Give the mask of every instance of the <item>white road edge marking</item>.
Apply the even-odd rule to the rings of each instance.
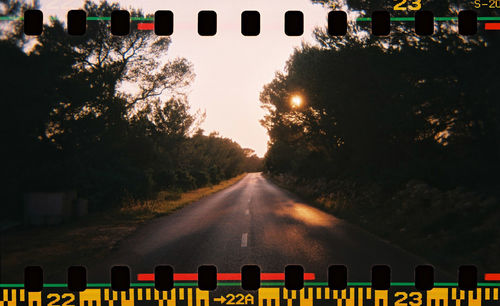
[[[248,208],[245,212],[246,215],[249,215],[249,210]]]
[[[241,247],[247,247],[248,238],[248,234],[247,233],[243,233],[242,236]]]

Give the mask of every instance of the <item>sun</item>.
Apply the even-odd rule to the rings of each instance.
[[[291,99],[291,103],[293,107],[300,107],[302,103],[302,97],[298,95],[293,95]]]

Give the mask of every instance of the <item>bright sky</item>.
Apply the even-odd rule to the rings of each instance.
[[[185,57],[193,63],[196,76],[189,95],[189,101],[194,112],[198,109],[206,111],[207,117],[202,127],[206,132],[215,131],[238,142],[241,146],[254,149],[259,156],[263,156],[267,149],[268,135],[258,121],[264,117],[264,111],[260,108],[259,95],[264,85],[272,80],[276,71],[283,69],[286,61],[296,46],[300,46],[301,41],[314,42],[312,31],[315,26],[322,26],[326,25],[327,11],[319,5],[313,5],[310,0],[192,0],[188,1],[156,0],[143,1],[121,0],[122,7],[142,8],[145,13],[153,13],[157,10],[171,10],[174,14],[174,32],[172,36],[172,44],[166,57]],[[45,20],[50,16],[57,15],[64,21],[68,10],[82,8],[83,0],[40,0]],[[284,13],[289,10],[299,10],[304,13],[305,29],[304,35],[300,37],[287,37],[284,33]],[[246,37],[241,34],[240,27],[241,12],[245,10],[258,10],[261,16],[261,34],[256,37]],[[201,10],[214,10],[217,14],[217,34],[212,37],[202,37],[197,34],[197,13]]]

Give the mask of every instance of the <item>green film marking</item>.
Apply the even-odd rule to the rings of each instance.
[[[155,283],[132,283],[131,282],[130,287],[154,287]]]
[[[477,17],[478,20],[487,21],[500,21],[500,17],[497,17],[489,16],[487,17]]]
[[[109,283],[91,283],[87,284],[87,287],[91,288],[106,287],[111,287],[111,284]]]
[[[260,284],[262,285],[260,286],[284,286],[284,282],[264,282]]]
[[[43,284],[43,287],[46,288],[62,288],[67,287],[67,284],[59,284],[55,283],[51,284],[50,283],[48,284]]]
[[[305,282],[304,285],[307,286],[326,286],[329,284],[326,282]]]
[[[0,288],[24,288],[24,284],[0,284]]]
[[[391,283],[391,286],[414,286],[414,283],[408,282],[395,282]]]
[[[110,21],[111,19],[111,17],[87,17],[86,20],[89,21]]]
[[[110,21],[111,19],[111,17],[98,17],[92,16],[94,17],[87,17],[87,21]],[[131,21],[154,21],[154,18],[152,17],[130,17]]]
[[[241,286],[241,283],[239,282],[221,282],[223,283],[218,283],[217,286],[233,286],[237,287]]]
[[[483,17],[477,17],[478,22],[479,21],[500,21],[500,17],[494,16],[487,16]],[[415,21],[415,17],[391,17],[390,20],[393,21]],[[458,17],[434,17],[435,21],[454,21],[458,20]],[[371,21],[371,17],[361,17],[356,19],[357,22],[369,22]]]
[[[437,21],[451,21],[458,20],[458,17],[435,17],[434,19]]]
[[[197,282],[190,282],[188,283],[174,283],[174,286],[177,287],[195,287],[197,286]]]
[[[478,283],[478,285],[477,283],[478,287],[500,287],[500,283]]]
[[[24,20],[24,16],[0,16],[0,21],[20,21]],[[88,21],[110,21],[111,17],[90,16],[85,19]],[[477,17],[477,21],[500,21],[500,17],[494,16],[486,16],[482,17]],[[412,22],[416,21],[414,17],[391,17],[390,20],[393,21],[407,21]],[[130,17],[131,21],[154,21],[154,17]],[[435,21],[453,21],[458,20],[458,17],[434,17]],[[358,22],[370,22],[372,17],[360,17],[355,20]],[[52,17],[51,15],[50,20],[57,20],[57,17]]]
[[[0,21],[11,21],[24,20],[24,18],[23,17],[9,16],[0,16]]]
[[[197,287],[197,282],[175,282],[174,287]],[[43,285],[44,288],[67,288],[67,284],[61,283],[48,283]],[[390,286],[399,287],[411,287],[415,285],[413,282],[392,282]],[[457,287],[459,283],[453,282],[442,282],[433,284],[436,287]],[[107,287],[111,287],[111,283],[89,283],[86,287],[92,288]],[[24,288],[24,284],[16,283],[10,284],[0,284],[0,288]],[[477,287],[500,287],[500,282],[494,283],[483,283],[477,283]],[[130,287],[154,287],[154,283],[131,283]],[[217,286],[241,286],[241,282],[219,282]],[[304,286],[327,286],[328,282],[305,282]],[[349,282],[347,286],[371,286],[371,282]],[[284,282],[263,282],[260,286],[284,286]]]
[[[131,20],[134,21],[154,21],[154,17],[131,17]]]
[[[393,17],[389,19],[392,21],[415,21],[415,18],[413,17]]]
[[[415,17],[391,17],[390,20],[393,21],[415,21]],[[435,21],[449,21],[458,20],[458,17],[434,17]],[[371,21],[371,17],[361,17],[356,19],[357,22],[369,22]],[[500,20],[500,18],[494,17],[478,17],[478,20]],[[479,19],[481,18],[495,18],[493,19]]]

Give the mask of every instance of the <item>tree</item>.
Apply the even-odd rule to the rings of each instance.
[[[383,178],[398,182],[414,178],[421,178],[448,187],[460,184],[497,184],[490,179],[498,169],[499,141],[498,105],[490,80],[498,78],[492,73],[498,64],[490,62],[499,46],[493,43],[487,47],[454,47],[443,41],[434,42],[431,49],[416,47],[405,41],[393,48],[361,40],[353,40],[343,44],[329,45],[321,43],[321,47],[303,46],[291,56],[283,73],[278,73],[273,81],[265,86],[261,94],[261,103],[268,113],[262,122],[271,138],[265,166],[273,172],[289,172],[302,177],[348,177],[373,181]],[[304,103],[298,108],[289,101],[295,95],[303,96]],[[453,41],[458,42],[461,38],[454,36]],[[484,87],[480,93],[476,90]]]

